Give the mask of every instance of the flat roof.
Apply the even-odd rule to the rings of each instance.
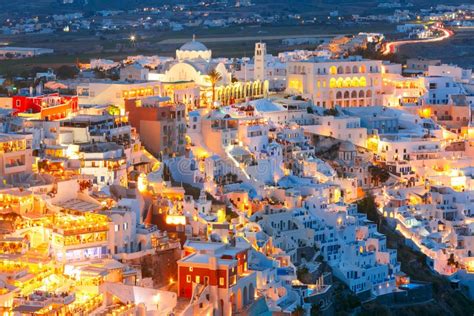
[[[61,207],[65,209],[77,210],[82,212],[86,212],[95,210],[101,207],[100,206],[100,205],[75,198],[63,202],[55,203],[54,205]]]
[[[207,254],[194,253],[178,261],[184,263],[185,263],[208,264],[211,257],[215,257]],[[218,266],[231,266],[236,264],[238,260],[232,259],[227,259],[217,258],[216,257]]]

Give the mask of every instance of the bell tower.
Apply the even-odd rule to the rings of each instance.
[[[266,77],[266,63],[265,58],[267,53],[266,50],[266,44],[261,42],[255,43],[254,69],[254,80],[257,80],[264,81]]]

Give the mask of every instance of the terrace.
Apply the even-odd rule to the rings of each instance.
[[[43,222],[44,226],[51,229],[56,233],[65,236],[72,236],[76,235],[94,233],[103,232],[107,232],[109,229],[109,222],[106,216],[104,215],[89,213],[85,213],[84,216],[79,216],[68,214],[62,214],[60,215],[56,214],[51,217],[46,218]]]

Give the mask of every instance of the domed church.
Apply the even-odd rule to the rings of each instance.
[[[158,72],[150,72],[148,77],[150,81],[158,81],[165,85],[166,95],[170,96],[175,95],[174,99],[182,101],[188,105],[205,107],[211,105],[213,95],[215,96],[214,101],[224,105],[232,104],[255,98],[267,96],[268,90],[268,80],[262,81],[232,82],[232,74],[223,62],[212,59],[212,51],[206,47],[203,43],[196,40],[194,36],[192,40],[186,43],[176,50],[176,59],[166,65]],[[208,74],[215,69],[220,75],[221,79],[217,82],[214,95],[211,82]],[[177,90],[180,90],[181,96],[176,98]]]
[[[192,41],[186,43],[176,50],[176,59],[180,61],[198,59],[202,59],[210,61],[212,56],[212,51],[207,48],[204,44],[200,42],[195,40],[194,36]]]
[[[202,43],[198,41],[197,42],[194,37],[192,41],[186,43],[176,50],[176,61],[164,74],[163,81],[172,82],[192,81],[201,86],[208,87],[211,85],[207,74],[214,69],[219,72],[222,78],[218,84],[219,85],[225,85],[231,83],[231,73],[228,71],[223,63],[216,63],[212,62],[212,51],[209,49]]]

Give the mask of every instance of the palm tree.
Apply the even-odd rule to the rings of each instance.
[[[221,80],[222,80],[222,75],[215,69],[213,69],[207,74],[208,76],[207,80],[211,83],[212,91],[212,104],[214,104],[215,100],[215,88],[217,83]]]

